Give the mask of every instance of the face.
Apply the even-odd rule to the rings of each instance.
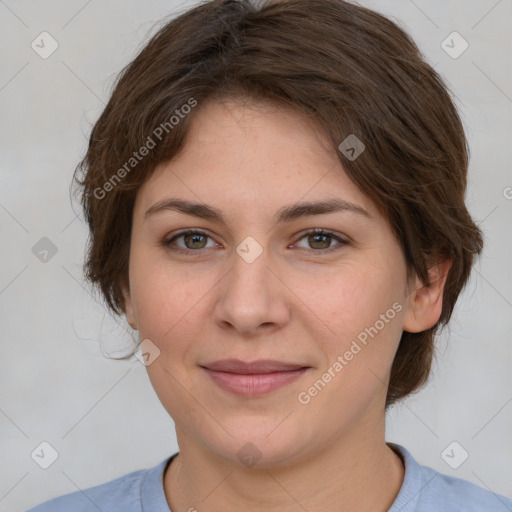
[[[134,209],[126,309],[129,322],[158,355],[146,368],[159,399],[188,441],[236,463],[253,444],[263,466],[303,459],[337,442],[369,433],[383,413],[389,372],[403,330],[414,316],[407,291],[405,259],[389,225],[369,199],[351,182],[321,129],[297,112],[280,107],[211,102],[202,106],[192,124],[185,148],[175,160],[159,167],[138,192]],[[226,359],[250,362],[265,360],[296,365],[301,371],[266,366],[271,375],[244,375],[204,368]],[[323,202],[307,209],[298,205]],[[189,203],[200,203],[203,208],[185,206]]]

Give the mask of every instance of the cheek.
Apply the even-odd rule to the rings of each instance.
[[[322,326],[322,333],[326,334],[325,341],[336,347],[341,341],[351,339],[375,324],[383,313],[386,317],[386,312],[390,310],[385,320],[394,320],[385,323],[384,329],[379,321],[380,330],[388,332],[392,329],[395,334],[400,331],[400,325],[395,326],[400,323],[397,319],[400,307],[392,307],[394,303],[402,303],[404,298],[402,293],[403,281],[401,277],[402,270],[398,268],[391,268],[387,265],[371,260],[367,262],[354,260],[341,266],[327,278],[317,281],[295,279],[298,287],[297,295],[304,298],[304,302],[315,314]],[[392,324],[394,329],[389,328]]]
[[[162,343],[173,338],[177,339],[176,333],[183,333],[192,328],[197,322],[197,316],[201,308],[201,302],[211,288],[208,279],[192,275],[184,266],[177,268],[153,258],[151,254],[139,255],[135,254],[130,264],[130,276],[131,296],[141,339],[148,338],[158,340]]]
[[[305,405],[304,413],[310,417],[318,419],[318,429],[327,410],[333,421],[333,428],[342,423],[346,417],[359,417],[371,401],[386,394],[388,376],[401,334],[401,321],[403,308],[402,281],[398,269],[390,269],[384,266],[355,266],[344,270],[322,287],[322,293],[318,292],[312,296],[316,311],[328,327],[327,336],[319,336],[317,331],[314,339],[324,355],[323,363],[315,377],[301,390],[303,394],[298,397],[300,403]]]
[[[385,391],[385,385],[401,336],[403,302],[401,268],[391,268],[383,262],[379,266],[375,263],[364,265],[361,261],[340,272],[322,287],[322,294],[318,293],[314,296],[316,310],[329,328],[325,337],[316,335],[315,339],[325,356],[323,366],[320,370],[328,383],[325,390],[320,392],[312,408],[320,413],[322,407],[331,407],[333,400],[354,411]],[[322,381],[317,387],[322,390]],[[356,395],[360,400],[353,401]],[[317,391],[312,389],[313,394]]]

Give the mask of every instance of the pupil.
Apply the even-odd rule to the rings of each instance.
[[[313,239],[323,239],[324,245],[322,248],[325,248],[325,243],[326,241],[329,237],[329,235],[313,235]],[[320,245],[322,244],[322,241],[319,241]],[[329,245],[328,241],[327,243],[327,247]],[[316,243],[315,241],[314,243]]]
[[[190,239],[188,240],[192,239],[192,245],[195,245],[201,237],[204,238],[204,235],[198,234],[193,234],[195,235],[190,235],[186,238]],[[200,243],[200,248],[204,247],[201,244]]]

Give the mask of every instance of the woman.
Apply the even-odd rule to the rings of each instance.
[[[60,497],[34,508],[34,512],[82,510],[174,512],[231,510],[388,511],[509,511],[512,500],[418,464],[403,446],[385,442],[385,410],[423,385],[429,376],[435,331],[447,322],[482,245],[482,237],[464,204],[468,160],[463,126],[443,81],[423,59],[410,37],[384,16],[342,0],[269,1],[260,5],[244,0],[213,0],[192,9],[165,25],[121,74],[109,102],[92,131],[88,151],[77,172],[91,236],[85,269],[88,279],[100,288],[110,308],[138,331],[148,375],[161,402],[175,422],[179,451],[150,470],[141,470],[95,487]]]

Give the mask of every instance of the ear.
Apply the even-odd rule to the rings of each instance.
[[[125,312],[126,318],[129,324],[134,330],[138,330],[137,324],[134,311],[130,292],[128,286],[123,286],[123,292],[125,307]]]
[[[427,287],[422,284],[418,277],[415,278],[415,285],[410,293],[405,313],[403,317],[402,330],[413,333],[424,331],[434,326],[439,320],[442,310],[442,304],[443,292],[448,273],[453,263],[452,258],[438,263],[429,269],[429,276],[431,285]]]

